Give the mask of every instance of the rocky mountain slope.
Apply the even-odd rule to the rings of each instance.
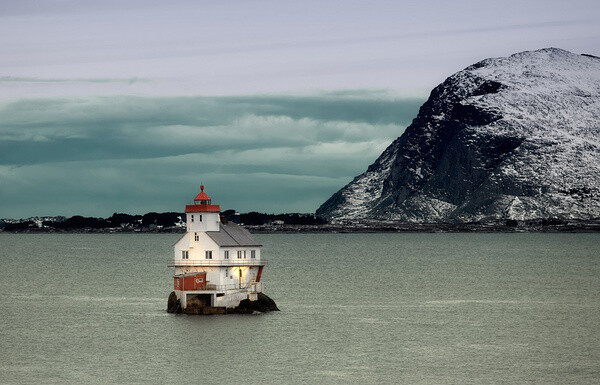
[[[588,55],[579,55],[559,49],[551,48],[515,54],[509,57],[486,59],[451,76],[434,89],[411,124],[366,171],[336,193],[318,209],[317,213],[335,222],[363,220],[397,220],[415,222],[462,222],[513,219],[521,220],[545,218],[586,219],[600,218],[600,58]]]

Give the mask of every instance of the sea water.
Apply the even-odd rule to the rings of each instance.
[[[0,384],[53,383],[57,384],[150,383],[265,384],[336,383],[479,384],[508,383],[597,384],[600,380],[600,234],[425,234],[403,233],[399,234],[287,234],[257,235],[268,263],[263,275],[266,293],[276,301],[282,311],[252,315],[194,316],[166,314],[167,297],[172,289],[172,271],[166,265],[178,234],[0,234]]]

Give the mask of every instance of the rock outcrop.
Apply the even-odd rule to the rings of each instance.
[[[433,90],[411,125],[383,153],[366,171],[336,193],[316,211],[333,222],[380,220],[397,220],[409,222],[461,222],[550,218],[587,220],[600,217],[600,58],[589,55],[579,55],[559,49],[550,48],[519,53],[506,58],[485,59],[451,76]]]
[[[275,301],[263,293],[258,293],[258,298],[254,302],[248,299],[242,300],[238,306],[234,308],[212,307],[205,303],[200,299],[195,298],[189,301],[185,309],[182,308],[180,302],[177,298],[175,292],[171,292],[168,299],[167,313],[178,313],[201,315],[226,314],[251,314],[255,312],[259,312],[264,313],[272,311],[279,311]]]
[[[182,311],[181,304],[175,293],[176,292],[171,292],[168,298],[167,311],[169,313],[181,313]]]

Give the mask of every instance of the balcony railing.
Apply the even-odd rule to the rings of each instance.
[[[222,285],[217,285],[207,282],[205,286],[197,289],[198,290],[191,290],[185,289],[185,291],[192,292],[215,291],[241,290],[252,292],[259,292],[263,291],[263,282],[251,282],[241,283]]]
[[[220,291],[235,290],[244,289],[250,291],[262,291],[263,287],[262,282],[251,282],[249,283],[234,284],[222,285],[216,285],[208,283],[206,285],[205,290],[213,290]]]
[[[171,267],[180,266],[265,266],[267,263],[267,261],[263,259],[199,259],[195,260],[191,259],[177,259],[173,260],[168,260],[167,265]]]

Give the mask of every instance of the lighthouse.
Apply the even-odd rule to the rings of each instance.
[[[274,302],[263,293],[262,273],[267,261],[261,258],[261,245],[246,229],[239,225],[221,218],[219,205],[214,205],[201,184],[200,192],[194,199],[193,204],[185,205],[186,231],[174,245],[174,258],[168,261],[168,266],[174,267],[173,291],[169,297],[168,312],[181,312],[191,314],[212,314],[278,310]]]

